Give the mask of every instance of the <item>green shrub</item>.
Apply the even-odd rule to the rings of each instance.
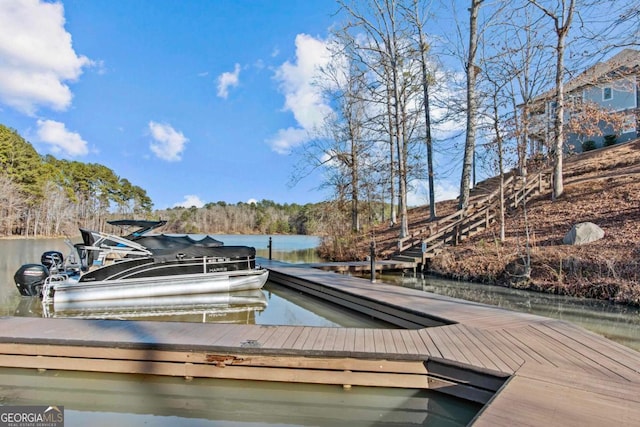
[[[604,137],[604,141],[603,146],[608,147],[614,145],[617,141],[617,136],[614,134],[610,134],[612,135],[605,135]]]
[[[585,152],[593,150],[596,148],[596,144],[595,141],[591,140],[586,140],[588,141],[583,142],[582,147],[583,152]]]

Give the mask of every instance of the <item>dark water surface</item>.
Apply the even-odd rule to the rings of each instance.
[[[465,426],[475,415],[481,406],[428,390],[390,389],[367,387],[354,387],[346,389],[336,386],[196,378],[190,381],[172,377],[56,371],[44,371],[0,368],[0,387],[3,405],[54,405],[65,406],[65,426],[88,426],[97,427],[160,426],[165,427],[188,426],[348,426],[353,427],[382,426]]]

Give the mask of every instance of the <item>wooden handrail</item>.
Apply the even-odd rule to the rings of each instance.
[[[441,246],[451,239],[456,242],[461,238],[469,235],[482,226],[486,228],[496,220],[497,214],[491,211],[495,206],[500,194],[500,187],[489,194],[479,199],[474,200],[466,209],[461,209],[445,217],[441,218],[413,231],[407,236],[398,240],[398,251],[401,252],[420,245],[424,248],[426,245],[427,252],[432,251]],[[503,183],[505,205],[509,208],[518,206],[518,204],[532,195],[540,193],[544,188],[548,172],[539,172],[538,174],[521,179],[522,177],[511,174]]]

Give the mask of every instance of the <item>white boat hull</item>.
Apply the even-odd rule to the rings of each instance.
[[[229,272],[220,272],[194,275],[166,276],[152,278],[112,280],[93,282],[79,282],[75,281],[53,282],[49,285],[49,289],[42,292],[47,294],[44,299],[51,298],[56,303],[65,303],[100,300],[107,300],[131,298],[148,298],[169,296],[220,293],[261,289],[267,281],[269,270],[259,269],[257,270],[245,270]]]

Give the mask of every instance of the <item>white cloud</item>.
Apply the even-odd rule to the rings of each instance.
[[[319,68],[329,63],[330,57],[326,42],[304,34],[298,34],[295,41],[296,47],[296,58],[294,63],[287,61],[276,70],[275,79],[280,82],[280,89],[285,97],[284,110],[292,112],[298,127],[279,130],[276,136],[268,140],[273,150],[279,153],[287,153],[293,147],[307,140],[311,132],[320,126],[327,115],[331,113],[331,108],[324,102],[320,89],[314,83],[318,75]]]
[[[150,145],[150,149],[161,159],[169,161],[177,161],[181,160],[181,155],[188,140],[181,132],[175,130],[171,125],[158,123],[150,121],[148,125],[154,140]]]
[[[258,201],[254,198],[250,198],[247,202],[247,204],[254,204],[254,205],[258,203]]]
[[[237,87],[239,83],[240,65],[236,63],[233,72],[225,72],[221,74],[218,78],[218,87],[217,95],[222,98],[226,99],[228,96],[228,92],[230,87]]]
[[[184,200],[173,205],[173,207],[180,207],[189,208],[195,206],[196,208],[200,208],[204,206],[204,202],[196,195],[185,195]]]
[[[70,156],[77,156],[86,155],[88,152],[87,142],[83,140],[81,136],[77,133],[68,131],[64,123],[51,120],[37,120],[37,136],[40,142],[51,145],[51,150],[57,154],[64,154]]]
[[[267,140],[267,143],[271,146],[272,150],[279,154],[287,154],[290,152],[291,148],[301,144],[307,141],[309,137],[309,133],[305,129],[288,127],[290,128],[278,130],[275,136]]]
[[[67,109],[71,104],[72,94],[66,83],[77,80],[85,67],[93,64],[87,57],[77,55],[72,46],[72,37],[65,29],[64,9],[61,3],[42,2],[35,0],[13,0],[0,2],[0,79],[0,102],[28,115],[35,115],[38,108],[43,106],[62,111]]]
[[[440,139],[445,139],[449,138],[453,135],[462,132],[465,128],[465,121],[461,120],[459,116],[451,115],[446,106],[447,105],[466,105],[465,94],[462,88],[464,84],[466,77],[463,73],[457,72],[443,72],[436,69],[435,74],[436,83],[432,90],[438,99],[431,103],[431,113],[433,128],[433,137]]]
[[[421,206],[429,204],[429,199],[428,180],[420,180],[414,183],[413,182],[414,189],[407,194],[407,204],[410,206]],[[459,196],[459,188],[455,185],[448,181],[435,182],[435,198],[436,202],[455,199]]]

